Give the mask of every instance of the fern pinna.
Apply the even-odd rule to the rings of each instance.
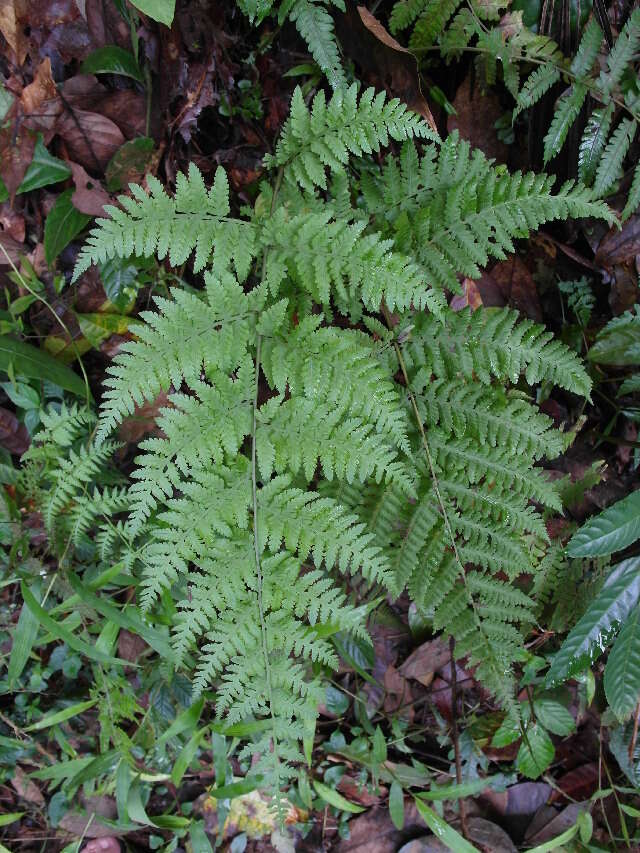
[[[210,190],[192,165],[170,197],[152,177],[97,223],[78,261],[76,277],[92,263],[119,256],[154,254],[180,265],[194,252],[194,270],[205,270],[202,292],[174,291],[144,314],[135,340],[124,344],[110,369],[95,437],[78,450],[68,429],[62,447],[101,460],[116,426],[140,404],[170,391],[169,403],[157,416],[159,435],[142,441],[127,492],[94,492],[89,468],[48,472],[42,500],[56,503],[49,523],[69,526],[79,505],[114,506],[98,537],[105,555],[116,555],[141,576],[139,603],[147,610],[170,591],[178,603],[173,638],[175,667],[194,665],[195,692],[216,683],[216,712],[231,722],[263,720],[245,754],[262,756],[252,770],[277,796],[301,758],[298,743],[313,731],[323,671],[338,664],[330,637],[338,630],[365,636],[365,607],[353,604],[340,575],[357,575],[397,596],[406,586],[420,608],[433,611],[435,627],[449,631],[482,680],[505,703],[512,702],[511,668],[522,643],[519,627],[532,621],[532,602],[516,578],[534,573],[547,539],[536,505],[558,508],[558,496],[534,462],[561,452],[567,441],[531,403],[526,388],[546,380],[587,395],[590,381],[575,356],[543,330],[508,310],[453,313],[444,298],[457,288],[456,272],[474,276],[490,257],[501,257],[530,229],[551,218],[611,215],[584,187],[567,185],[552,195],[550,179],[498,170],[454,135],[441,145],[424,122],[396,102],[353,88],[326,99],[318,93],[310,110],[297,90],[282,138],[266,165],[278,173],[273,186],[266,182],[250,216],[232,218],[225,172],[219,169]],[[375,169],[366,155],[393,140],[404,143],[400,156]],[[51,467],[46,447],[57,439],[52,421],[32,463]],[[336,310],[353,322],[333,325]],[[84,521],[75,525],[79,538],[88,530]]]

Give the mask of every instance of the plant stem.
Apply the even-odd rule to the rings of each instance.
[[[462,782],[462,768],[457,720],[457,706],[458,702],[457,681],[456,665],[455,660],[455,640],[452,635],[449,639],[449,644],[451,655],[451,677],[450,681],[451,689],[452,740],[453,738],[456,774],[456,782],[459,786]],[[459,810],[462,834],[465,838],[469,839],[469,831],[467,821],[466,808],[464,798],[459,799]]]

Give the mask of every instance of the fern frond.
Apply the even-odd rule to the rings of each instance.
[[[635,213],[640,205],[640,164],[635,167],[634,175],[628,196],[626,204],[622,212],[621,217],[623,222]]]
[[[460,0],[429,0],[419,18],[409,40],[409,50],[420,50],[431,46],[444,29],[446,24],[456,11],[460,4]]]
[[[516,100],[516,106],[513,113],[513,121],[524,110],[530,108],[540,101],[545,94],[550,90],[555,83],[559,81],[561,75],[560,70],[555,66],[550,64],[548,65],[541,65],[531,73],[518,93]]]
[[[623,162],[636,132],[638,126],[636,120],[629,118],[623,118],[607,143],[597,168],[594,181],[594,192],[599,195],[605,195],[611,190],[621,175]]]
[[[588,185],[592,183],[607,141],[614,113],[614,103],[612,102],[606,107],[594,110],[588,120],[580,144],[578,159],[579,178]]]
[[[548,131],[544,138],[544,161],[545,165],[559,153],[565,142],[569,130],[576,120],[586,99],[588,89],[586,85],[576,82],[571,89],[570,93],[559,98],[555,105],[554,116]]]
[[[171,299],[156,297],[155,302],[159,312],[142,312],[140,316],[146,324],[138,329],[138,339],[124,344],[107,372],[106,386],[97,441],[101,441],[126,415],[134,412],[135,406],[154,399],[162,391],[179,388],[184,380],[192,383],[199,379],[202,368],[214,365],[221,371],[229,373],[238,366],[247,350],[260,302],[245,293],[230,273],[219,278],[207,273],[207,289],[205,301],[192,293],[173,289]]]
[[[148,257],[155,254],[161,260],[168,256],[171,265],[178,266],[187,261],[195,249],[194,271],[204,270],[211,257],[215,243],[216,250],[215,265],[220,270],[225,270],[232,261],[240,281],[246,278],[254,253],[252,224],[229,218],[229,189],[226,173],[221,167],[217,169],[213,186],[207,191],[201,174],[194,164],[190,164],[188,177],[179,172],[176,182],[176,192],[173,198],[166,194],[160,182],[152,175],[147,176],[148,193],[135,184],[129,185],[133,196],[118,196],[121,208],[106,205],[105,210],[111,218],[98,218],[78,258],[74,272],[74,282],[91,264],[102,263],[115,257],[126,258],[136,255]]]
[[[619,83],[625,71],[631,62],[640,42],[640,9],[635,8],[632,12],[610,51],[607,61],[607,69],[600,72],[599,87],[604,95],[610,95]]]
[[[392,139],[401,141],[414,136],[434,140],[435,135],[424,120],[410,111],[397,99],[386,101],[384,92],[376,95],[372,88],[366,90],[358,100],[356,84],[345,90],[337,90],[327,104],[323,92],[319,92],[314,98],[311,110],[306,106],[299,86],[294,93],[291,106],[291,114],[284,126],[274,155],[265,156],[266,167],[286,166],[286,175],[311,192],[316,187],[327,188],[325,170],[338,171],[343,169],[350,157],[377,152]]]
[[[389,26],[390,30],[394,35],[410,26],[416,19],[422,15],[425,9],[429,5],[429,0],[399,0],[394,5],[389,18]]]
[[[295,24],[298,31],[308,45],[310,52],[320,68],[325,73],[332,89],[346,88],[346,78],[342,66],[335,36],[333,20],[328,10],[319,0],[296,0],[290,12],[289,17]]]

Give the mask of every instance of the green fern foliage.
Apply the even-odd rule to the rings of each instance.
[[[547,163],[561,151],[571,128],[576,122],[586,103],[588,93],[601,104],[591,111],[581,137],[578,160],[578,172],[582,181],[593,187],[597,196],[605,196],[613,191],[623,172],[623,166],[631,145],[637,134],[640,117],[637,94],[634,89],[622,84],[625,73],[633,73],[634,62],[640,40],[640,10],[635,9],[622,29],[606,60],[606,67],[599,71],[597,61],[602,45],[602,32],[595,19],[591,19],[584,31],[575,57],[567,68],[568,88],[558,99],[551,124],[544,140],[544,158]],[[542,64],[531,73],[518,93],[514,118],[523,110],[536,104],[562,76],[562,66],[566,64],[554,57],[552,61]],[[637,168],[622,218],[627,219],[636,209],[640,200],[640,176]]]
[[[138,605],[150,613],[161,599],[175,601],[172,667],[190,669],[197,693],[215,685],[217,718],[254,725],[260,732],[241,757],[259,756],[250,773],[281,801],[281,793],[301,760],[300,742],[313,730],[322,676],[338,664],[329,636],[337,630],[365,638],[364,609],[354,602],[351,585],[399,594],[406,587],[420,608],[434,611],[434,626],[451,634],[489,689],[505,704],[512,705],[514,682],[510,675],[535,609],[519,581],[534,574],[549,544],[539,507],[560,508],[559,496],[537,463],[562,451],[568,440],[532,402],[532,386],[544,381],[588,397],[591,381],[574,354],[542,328],[509,311],[451,312],[445,296],[457,287],[457,274],[478,275],[490,257],[505,257],[517,239],[551,218],[612,215],[585,187],[567,184],[554,194],[548,177],[505,173],[453,135],[440,145],[424,122],[397,102],[352,88],[306,106],[299,90],[269,167],[279,171],[273,187],[264,184],[253,211],[236,218],[222,170],[209,190],[193,165],[170,195],[151,179],[95,225],[76,270],[112,257],[153,254],[183,265],[195,251],[193,271],[204,270],[201,291],[175,288],[141,316],[135,339],[123,344],[107,372],[99,420],[76,409],[49,415],[27,465],[48,525],[79,542],[93,535],[97,559],[119,561],[137,580]],[[128,484],[106,482],[105,464],[118,446],[112,436],[124,419],[163,393],[169,401],[155,416],[157,431],[140,443]],[[375,167],[364,155],[381,150],[391,140],[404,141],[400,154]],[[398,314],[394,332],[379,321],[391,310]]]

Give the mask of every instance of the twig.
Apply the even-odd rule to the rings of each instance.
[[[462,767],[457,719],[457,706],[458,702],[457,679],[455,657],[455,640],[452,635],[449,640],[449,644],[451,655],[451,677],[450,681],[451,691],[452,738],[453,739],[456,774],[456,782],[459,786],[462,782]],[[459,799],[459,810],[462,833],[465,838],[469,839],[469,832],[464,798]]]

